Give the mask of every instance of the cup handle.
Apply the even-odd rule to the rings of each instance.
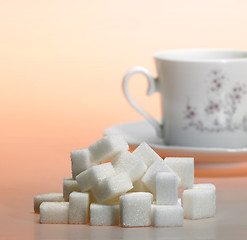
[[[158,136],[161,137],[163,136],[163,125],[161,124],[156,120],[152,117],[139,106],[133,99],[129,94],[127,85],[129,80],[131,76],[137,73],[141,73],[145,75],[148,80],[148,85],[149,83],[147,94],[148,96],[152,95],[156,90],[157,92],[157,87],[158,78],[153,78],[150,73],[146,68],[139,66],[138,66],[129,70],[124,77],[122,85],[123,87],[123,91],[128,101],[132,106],[135,109],[153,126]]]

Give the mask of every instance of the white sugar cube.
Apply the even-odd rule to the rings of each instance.
[[[92,188],[92,192],[98,203],[101,203],[106,202],[115,198],[128,191],[133,188],[132,182],[128,175],[125,173],[121,173],[106,178],[99,182]]]
[[[154,163],[155,161],[159,160],[163,160],[147,143],[143,142],[133,151],[133,155],[142,160],[147,166],[148,167]]]
[[[122,151],[126,151],[130,148],[127,142],[123,136],[117,135],[108,135],[99,140],[88,147],[90,153],[93,161],[97,163],[105,161],[110,161],[116,155],[120,152]]]
[[[64,202],[63,194],[61,193],[45,193],[47,194],[43,194],[34,196],[34,211],[35,213],[39,213],[40,211],[40,206],[42,202]]]
[[[87,191],[88,194],[89,192],[89,197],[90,203],[96,203],[97,202],[91,190]]]
[[[203,183],[201,184],[193,184],[192,189],[211,189],[215,191],[216,191],[216,188],[214,184],[207,183]]]
[[[177,203],[174,205],[182,206],[182,203],[181,198],[178,198]],[[157,204],[156,200],[155,202],[154,200],[152,205],[160,205],[158,204]]]
[[[141,179],[136,180],[138,181],[133,182],[133,188],[129,191],[132,192],[149,192],[148,188],[147,188],[141,180]]]
[[[151,226],[151,205],[153,200],[153,196],[151,193],[143,192],[136,192],[134,193],[128,193],[120,197],[120,213],[121,225],[124,227]]]
[[[184,217],[188,219],[200,219],[205,218],[212,217],[215,215],[216,209],[216,190],[213,184],[211,187],[207,186],[200,187],[200,186],[195,187],[192,189],[188,189],[184,191],[183,195],[183,199]]]
[[[73,151],[71,153],[71,159],[72,173],[73,179],[75,179],[77,175],[89,168],[91,166],[90,155],[88,149],[83,149],[79,150]]]
[[[63,196],[65,201],[67,202],[69,201],[69,197],[70,193],[75,192],[81,192],[81,191],[78,185],[77,181],[71,178],[64,178],[63,181]]]
[[[111,176],[115,174],[115,171],[111,163],[106,163],[94,166],[93,166],[77,175],[76,180],[78,183],[79,187],[83,193],[84,192],[90,190],[96,183],[102,180],[107,177]]]
[[[69,203],[67,202],[43,202],[40,206],[40,223],[44,223],[48,224],[55,223],[64,223],[64,224],[68,223],[69,215]]]
[[[88,214],[89,206],[89,195],[88,193],[72,192],[69,197],[69,223],[72,224],[84,224],[88,223],[89,213]]]
[[[183,226],[184,214],[183,208],[181,206],[177,205],[153,205],[153,225],[156,227],[176,227]]]
[[[185,188],[189,188],[193,186],[194,182],[194,158],[180,157],[166,157],[165,160],[166,164],[176,173],[177,173],[180,178],[181,178],[181,183],[180,181],[179,186],[181,186]]]
[[[119,204],[109,205],[105,205],[92,203],[91,205],[90,203],[90,224],[96,226],[104,226],[115,225],[119,225],[119,220],[120,210]]]
[[[158,205],[159,206],[171,206],[169,205],[159,205],[155,202],[157,201],[153,201],[153,203],[151,205],[151,216],[152,226],[153,224],[153,211],[154,207]],[[182,203],[181,198],[178,198],[177,204],[176,205],[182,207]],[[170,205],[173,206],[174,206],[174,205]]]
[[[144,175],[141,180],[149,190],[150,191],[156,196],[156,174],[159,172],[173,172],[167,165],[163,160],[157,160],[150,166]]]
[[[136,157],[128,151],[123,151],[123,152],[117,155],[111,162],[116,172],[116,173],[127,172],[130,177],[132,181],[133,182],[137,180],[144,175],[145,172],[147,168],[146,164],[143,161]]]
[[[177,175],[173,173],[169,172],[158,172],[156,176],[156,200],[157,204],[166,205],[176,205],[178,200],[178,182]]]

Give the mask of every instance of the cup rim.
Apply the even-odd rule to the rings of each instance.
[[[201,62],[205,63],[206,62],[222,62],[220,63],[229,62],[243,62],[247,61],[247,51],[243,50],[227,49],[213,49],[196,48],[192,49],[180,49],[168,50],[156,52],[153,55],[156,60],[160,60],[172,62],[195,62],[193,63]],[[217,57],[209,57],[210,53],[212,55],[211,56],[215,55],[216,56],[217,54]],[[198,56],[200,55],[200,54],[205,56],[203,57]],[[222,57],[219,56],[221,55]]]

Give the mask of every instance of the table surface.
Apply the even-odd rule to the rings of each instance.
[[[0,211],[1,215],[0,222],[0,239],[21,239],[35,239],[39,240],[48,239],[135,239],[246,239],[247,235],[247,222],[246,218],[247,214],[247,193],[246,189],[247,181],[247,177],[241,178],[199,178],[195,179],[195,183],[215,183],[217,190],[217,211],[215,217],[201,220],[184,220],[184,227],[166,228],[140,227],[138,228],[123,228],[114,226],[98,226],[80,225],[58,224],[39,224],[39,214],[33,213],[33,195],[38,191],[32,187],[24,187],[18,191],[13,187],[8,187],[8,190],[5,189],[5,194],[1,194],[1,198]],[[0,189],[4,189],[3,185]]]

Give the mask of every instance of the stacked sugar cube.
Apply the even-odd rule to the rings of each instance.
[[[124,227],[152,226],[159,227],[183,226],[184,218],[191,219],[200,219],[214,216],[216,209],[216,190],[214,184],[194,184],[194,158],[177,158],[171,157],[163,159],[156,153],[152,149],[149,145],[144,142],[137,147],[133,153],[129,152],[129,147],[125,139],[122,136],[115,135],[111,136],[106,136],[91,145],[86,149],[77,150],[71,152],[72,177],[63,179],[63,194],[59,193],[53,193],[34,196],[34,208],[35,212],[40,213],[40,223],[52,223],[89,224],[94,226],[105,225],[120,225]]]

